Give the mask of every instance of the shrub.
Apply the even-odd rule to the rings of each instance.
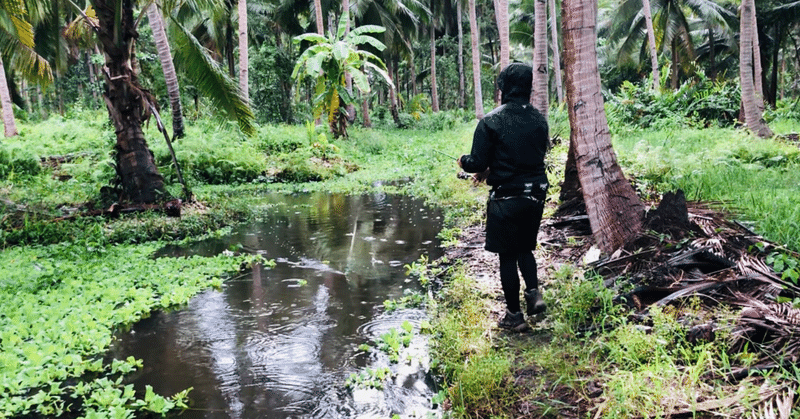
[[[12,173],[19,175],[35,175],[41,172],[41,168],[38,157],[30,152],[19,147],[9,147],[0,145],[0,179],[4,179]]]

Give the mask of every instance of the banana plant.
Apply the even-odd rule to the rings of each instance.
[[[299,56],[291,76],[299,83],[310,78],[314,83],[315,95],[313,101],[315,118],[319,118],[326,112],[329,126],[335,139],[347,135],[347,122],[346,105],[355,103],[355,97],[346,90],[345,74],[350,73],[354,86],[362,93],[369,93],[371,89],[368,74],[372,72],[378,75],[394,90],[393,84],[384,63],[376,54],[358,47],[364,45],[379,51],[385,50],[385,45],[369,34],[385,32],[385,28],[375,25],[366,25],[355,28],[347,33],[346,28],[349,14],[346,10],[340,18],[336,34],[330,33],[327,37],[317,33],[306,33],[293,38],[295,44],[306,42],[312,44]]]

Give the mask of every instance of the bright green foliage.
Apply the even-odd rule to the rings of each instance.
[[[382,59],[367,50],[358,50],[359,46],[366,45],[379,51],[385,50],[385,45],[370,35],[370,33],[381,33],[385,31],[383,27],[372,25],[357,27],[346,33],[346,27],[349,17],[349,12],[345,11],[340,19],[336,35],[332,33],[327,37],[314,33],[307,33],[294,38],[294,43],[309,42],[314,43],[299,56],[291,77],[299,82],[309,78],[315,83],[314,114],[318,119],[327,110],[327,119],[335,138],[346,135],[346,116],[342,109],[348,104],[352,104],[355,100],[346,89],[345,74],[349,74],[352,78],[354,86],[363,93],[368,93],[371,89],[366,70],[369,70],[382,77],[387,84],[392,85],[391,79],[386,71]]]
[[[628,132],[622,132],[613,141],[620,160],[641,190],[663,192],[682,188],[688,199],[720,202],[720,206],[753,223],[757,231],[772,241],[784,244],[794,251],[800,250],[800,223],[800,196],[797,185],[800,185],[800,150],[797,146],[770,139],[757,139],[744,132],[727,129],[706,129],[666,127],[660,130]]]
[[[144,400],[136,400],[132,386],[122,386],[122,375],[141,366],[140,362],[132,359],[104,364],[102,357],[109,348],[115,331],[148,315],[152,310],[185,304],[197,292],[219,282],[219,278],[235,271],[243,261],[243,257],[150,258],[161,243],[137,246],[111,246],[91,250],[80,244],[64,244],[41,247],[17,247],[4,250],[0,255],[0,299],[9,303],[0,307],[0,418],[28,414],[54,415],[67,409],[84,412],[88,415],[117,411],[123,418],[139,408],[159,413],[181,406],[185,393],[173,400],[149,393]],[[77,399],[82,406],[65,406],[66,400]]]
[[[729,80],[713,81],[699,74],[696,80],[691,80],[682,84],[678,90],[654,93],[646,80],[636,85],[627,81],[622,84],[618,93],[612,97],[607,106],[610,124],[627,124],[643,128],[658,128],[672,124],[689,124],[703,126],[731,126],[737,122],[740,103],[740,93],[738,84]]]

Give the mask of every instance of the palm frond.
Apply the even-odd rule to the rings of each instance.
[[[31,48],[24,44],[16,37],[3,30],[0,30],[0,43],[3,47],[1,52],[5,58],[7,56],[8,66],[20,72],[24,77],[33,82],[47,84],[53,81],[53,77],[52,70],[49,62],[38,54]]]
[[[27,13],[25,5],[22,0],[0,0],[0,10],[4,11],[12,23],[17,37],[22,44],[31,48],[34,46],[34,36],[32,24],[28,22],[26,17]]]
[[[251,109],[242,96],[237,84],[220,67],[210,56],[207,50],[179,22],[172,20],[175,24],[172,39],[175,39],[174,59],[176,66],[184,72],[198,89],[211,100],[215,108],[219,109],[229,118],[237,121],[240,128],[245,134],[250,135],[255,134],[255,128],[253,124],[254,116]]]

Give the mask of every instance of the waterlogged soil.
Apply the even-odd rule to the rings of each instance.
[[[411,416],[437,411],[430,401],[438,390],[428,372],[427,342],[419,330],[426,313],[417,307],[386,311],[384,300],[398,300],[409,292],[420,291],[419,283],[408,279],[404,268],[424,255],[433,259],[442,255],[437,237],[442,225],[442,215],[414,198],[377,193],[361,196],[330,195],[325,193],[267,197],[262,221],[240,227],[227,236],[210,239],[192,246],[164,248],[158,257],[181,257],[197,254],[210,255],[225,252],[250,252],[275,261],[275,266],[257,265],[241,276],[224,282],[221,290],[211,290],[194,297],[185,309],[167,313],[159,312],[135,325],[129,332],[122,334],[113,351],[115,358],[135,357],[143,360],[144,368],[130,378],[139,392],[149,385],[159,394],[168,395],[192,387],[190,408],[181,417],[204,418],[335,418]],[[403,351],[398,362],[390,362],[384,352],[359,348],[363,343],[371,346],[385,334],[404,325],[411,325],[417,337]],[[379,382],[380,389],[364,385],[349,390],[345,385],[350,375],[388,367],[392,376]]]

